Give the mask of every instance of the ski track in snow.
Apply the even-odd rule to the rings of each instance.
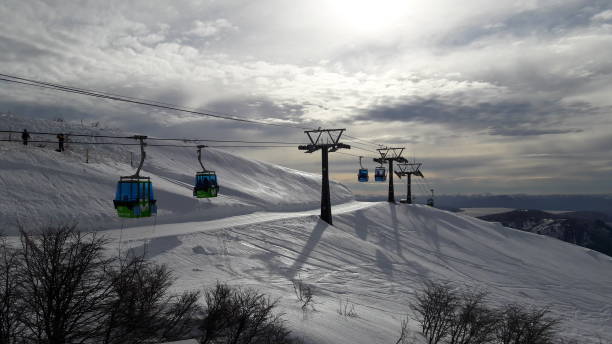
[[[288,213],[258,213],[219,220],[156,226],[134,227],[129,229],[129,237],[124,236],[124,249],[143,250],[146,243],[148,255],[155,260],[168,264],[181,276],[179,287],[189,289],[212,285],[219,279],[232,284],[255,287],[278,297],[296,332],[318,343],[392,342],[402,317],[408,313],[414,290],[427,278],[449,280],[460,285],[483,287],[491,292],[493,304],[516,302],[551,308],[555,315],[564,319],[569,330],[565,333],[587,343],[609,338],[612,309],[609,298],[612,293],[612,258],[554,239],[510,229],[475,219],[417,205],[391,205],[384,203],[351,202],[334,207],[334,226],[330,226],[317,219],[318,210]],[[296,278],[316,287],[316,311],[308,314],[305,321],[292,293],[292,282]],[[346,300],[356,308],[359,318],[347,318],[337,314],[339,300]],[[345,337],[337,338],[314,329],[329,323],[336,324]],[[348,334],[356,324],[368,328],[368,335],[359,330],[353,335]],[[117,239],[117,229],[104,232]]]
[[[190,183],[198,167],[194,150],[150,147],[143,174],[152,176],[159,205],[158,217],[119,220],[111,209],[115,183],[119,176],[132,173],[127,147],[97,146],[90,151],[90,164],[83,163],[84,147],[67,145],[68,151],[61,155],[48,148],[9,143],[0,145],[0,218],[7,234],[15,234],[17,223],[29,228],[78,219],[81,228],[94,231],[109,238],[109,253],[133,251],[170,266],[176,277],[176,291],[208,287],[219,281],[239,286],[256,288],[279,300],[279,306],[294,333],[308,343],[392,343],[396,341],[401,321],[410,311],[414,293],[425,279],[447,280],[457,284],[490,290],[492,305],[515,302],[550,308],[554,314],[564,319],[563,333],[583,343],[612,343],[612,258],[559,240],[507,228],[468,216],[417,205],[356,202],[346,187],[332,183],[334,227],[319,220],[320,176],[242,158],[210,149],[205,152],[206,165],[217,171],[221,186],[220,196],[214,199],[193,199]],[[114,131],[71,126],[66,123],[28,120],[0,115],[0,124],[37,131],[88,132],[107,134],[125,134]],[[292,282],[298,279],[315,288],[315,310],[304,313],[296,301]],[[346,303],[356,311],[357,317],[347,317],[337,313]],[[412,319],[409,324],[413,332],[418,332],[418,325]]]
[[[318,215],[320,211],[319,209],[299,212],[257,212],[250,214],[234,216],[216,220],[157,225],[133,226],[127,226],[129,230],[116,229],[103,231],[104,235],[112,239],[117,239],[122,237],[123,241],[140,240],[148,240],[161,237],[181,235],[218,230],[223,228],[250,225],[266,222],[270,222],[279,220]],[[333,207],[334,213],[344,213],[354,211],[372,206],[376,203],[355,201],[349,203],[337,205]],[[132,222],[129,218],[125,222]],[[134,222],[142,220],[139,219]]]

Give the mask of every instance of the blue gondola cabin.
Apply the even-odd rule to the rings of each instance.
[[[149,217],[157,213],[156,201],[154,197],[153,187],[149,177],[132,177],[121,177],[117,185],[116,196],[113,202],[119,217],[128,218],[132,218]]]
[[[369,179],[368,174],[368,170],[363,168],[361,169],[359,169],[358,176],[358,181],[361,182],[368,182]]]
[[[376,167],[375,172],[375,181],[378,182],[382,182],[386,181],[386,169],[383,167]]]

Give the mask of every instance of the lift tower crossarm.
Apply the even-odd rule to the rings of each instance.
[[[419,176],[423,178],[425,177],[420,170],[422,163],[413,162],[411,163],[404,163],[398,164],[399,171],[395,171],[395,174],[401,179],[402,175],[407,177],[407,195],[405,201],[401,200],[400,202],[410,204],[412,203],[411,186],[411,179],[412,175]]]
[[[337,151],[339,149],[351,149],[350,145],[344,144],[340,142],[340,138],[346,129],[320,129],[304,131],[309,139],[310,143],[306,145],[301,145],[297,148],[306,152],[304,153],[312,153],[320,149],[322,153],[322,182],[321,205],[321,213],[320,218],[324,221],[331,225],[332,221],[330,194],[329,184],[328,153]]]
[[[386,147],[377,149],[377,150],[381,156],[380,158],[375,158],[372,160],[380,164],[389,163],[389,181],[388,202],[395,203],[394,193],[393,170],[393,162],[396,161],[400,163],[404,163],[408,162],[401,154],[403,153],[404,147]]]

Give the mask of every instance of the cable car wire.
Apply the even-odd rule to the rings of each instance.
[[[102,92],[86,90],[64,85],[45,82],[0,73],[4,78],[0,78],[1,81],[15,82],[20,84],[56,90],[64,92],[85,95],[105,99],[159,108],[206,116],[216,118],[236,121],[254,124],[308,130],[313,129],[296,125],[273,123],[230,116],[221,115],[212,113],[182,108],[176,105],[167,105],[153,101],[146,100],[139,100],[136,98],[130,98],[122,96],[106,94]],[[11,78],[16,80],[6,79]]]
[[[183,112],[216,118],[237,121],[254,124],[289,128],[305,130],[312,130],[312,128],[289,124],[274,123],[237,117],[219,113],[214,111],[206,110],[206,112],[187,108],[172,104],[139,98],[126,96],[112,93],[81,88],[54,83],[41,81],[0,73],[0,81],[10,82],[30,86],[89,96],[98,98],[154,107],[164,109]],[[374,147],[381,147],[384,145],[367,140],[345,134],[345,137],[355,140]]]
[[[274,141],[255,141],[233,140],[200,139],[172,138],[162,138],[148,137],[147,140],[162,141],[170,141],[193,142],[207,142],[230,143],[264,144],[282,144],[286,145],[305,144],[302,142],[296,142]],[[134,139],[134,136],[115,136],[105,135],[83,134],[79,134],[61,133],[68,136],[82,137],[101,138],[126,139]],[[29,132],[29,134],[42,135],[56,136],[60,133],[44,132]],[[17,134],[22,133],[21,131],[9,130],[0,130],[0,133],[13,133]]]
[[[295,145],[211,145],[206,147],[217,148],[286,148],[288,147],[295,148]],[[107,142],[92,142],[74,141],[70,141],[65,144],[100,145],[106,145],[129,146],[140,146],[140,143],[129,143]],[[197,148],[197,145],[184,145],[162,144],[147,144],[148,147],[168,147],[191,148]],[[59,141],[43,140],[28,140],[27,143],[51,143],[55,144]],[[0,139],[0,142],[20,142],[20,140],[16,139]]]

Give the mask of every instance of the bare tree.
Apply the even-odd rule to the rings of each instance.
[[[449,331],[449,336],[447,342],[450,344],[482,344],[490,342],[494,337],[494,330],[497,325],[497,318],[495,312],[488,308],[485,303],[487,294],[485,291],[465,291],[460,294],[458,304]]]
[[[23,323],[21,322],[23,305],[21,304],[23,299],[17,273],[21,267],[21,263],[18,250],[8,245],[4,237],[0,233],[0,344],[9,344],[18,343],[23,333],[24,329]]]
[[[99,341],[106,344],[137,344],[152,341],[181,339],[187,335],[195,325],[193,321],[193,316],[199,309],[198,300],[199,292],[186,292],[181,295],[170,294],[169,289],[173,281],[173,277],[167,266],[154,264],[145,260],[141,255],[137,257],[124,257],[119,260],[118,266],[109,273],[112,292],[110,302],[107,303],[103,338]]]
[[[448,336],[454,320],[454,314],[458,304],[458,295],[449,284],[432,281],[426,281],[423,290],[416,293],[416,301],[413,307],[417,314],[417,320],[421,325],[422,332],[429,344],[437,344],[444,338]]]
[[[202,334],[201,343],[246,344],[280,344],[293,342],[289,336],[290,332],[285,328],[280,316],[272,312],[277,305],[277,302],[253,289],[247,289],[233,288],[225,284],[217,283],[216,287],[206,291],[204,295],[206,302],[205,316],[200,327]]]
[[[34,235],[21,229],[21,249],[10,248],[4,241],[0,241],[0,344],[27,343],[61,344],[76,343],[136,344],[141,343],[183,339],[199,326],[195,315],[202,309],[198,303],[200,292],[169,293],[169,289],[174,279],[169,269],[164,265],[158,265],[139,257],[108,258],[104,254],[105,240],[93,234],[82,233],[70,226],[48,228]]]
[[[108,302],[111,295],[111,285],[105,275],[110,259],[104,258],[102,253],[105,241],[94,234],[84,234],[75,230],[74,226],[65,226],[58,228],[47,228],[35,236],[21,229],[21,242],[22,248],[20,257],[23,265],[19,275],[23,290],[23,315],[22,320],[27,330],[28,340],[52,344],[81,343],[94,339],[99,333],[101,321],[105,315],[104,305]]]
[[[547,344],[555,342],[555,337],[558,331],[559,319],[550,316],[550,311],[546,308],[531,308],[529,309],[522,305],[516,304],[509,304],[500,309],[500,321],[496,329],[496,333],[497,341],[502,344]]]

